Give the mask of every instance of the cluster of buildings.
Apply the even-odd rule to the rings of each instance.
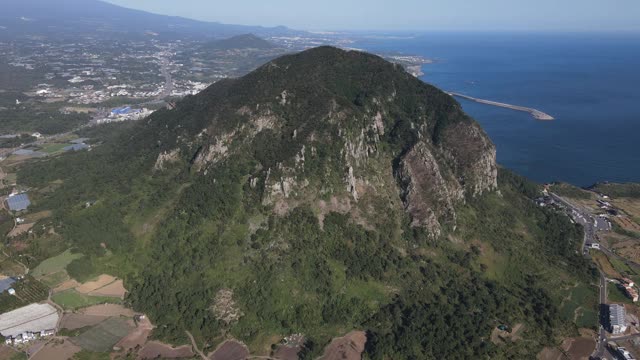
[[[112,109],[107,117],[101,119],[97,119],[96,122],[98,124],[114,122],[123,121],[139,120],[144,118],[148,116],[154,112],[146,108],[134,109],[129,106],[125,106],[113,109]]]
[[[22,334],[20,334],[14,337],[9,337],[5,338],[5,345],[20,345],[43,337],[52,336],[56,333],[54,329],[50,329],[48,330],[42,330],[39,332],[34,332],[28,331]]]
[[[626,295],[634,302],[638,302],[639,298],[639,294],[637,289],[633,281],[627,278],[623,278],[620,282],[625,291]]]
[[[5,345],[20,345],[39,338],[54,335],[57,324],[60,316],[57,310],[51,304],[39,304],[35,303],[1,314],[0,315],[0,334],[5,337]]]

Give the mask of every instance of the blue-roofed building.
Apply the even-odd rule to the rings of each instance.
[[[89,147],[89,145],[82,143],[78,143],[80,144],[74,144],[63,148],[64,151],[78,151],[86,149],[90,148]]]
[[[131,107],[129,106],[124,106],[126,107],[116,108],[111,111],[111,115],[125,115],[131,112]]]
[[[15,282],[16,281],[14,278],[8,277],[7,278],[1,279],[0,280],[0,293],[2,293],[7,290],[10,289]]]
[[[30,204],[29,196],[25,193],[21,193],[23,194],[18,194],[13,196],[9,196],[7,199],[7,204],[10,210],[13,211],[19,211],[26,210]]]

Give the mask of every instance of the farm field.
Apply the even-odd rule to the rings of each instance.
[[[69,277],[66,271],[62,271],[54,273],[45,276],[41,278],[40,279],[41,282],[51,288],[54,288],[68,280],[69,280]]]
[[[146,344],[138,354],[139,358],[145,359],[168,358],[190,358],[195,355],[192,350],[191,346],[185,345],[178,347],[173,347],[169,345],[159,342],[155,341],[151,341]]]
[[[38,352],[29,359],[32,360],[65,360],[71,358],[82,349],[68,340],[55,340],[48,343]]]
[[[61,254],[43,261],[32,271],[32,275],[36,278],[55,273],[65,270],[66,266],[74,260],[84,256],[79,253],[72,253],[71,250],[67,250]]]
[[[153,326],[147,317],[139,321],[136,328],[134,329],[117,343],[116,346],[126,351],[134,349],[138,349],[142,347],[146,342],[150,334],[153,329]]]
[[[15,296],[10,295],[6,292],[0,294],[0,313],[12,310],[33,303],[40,302],[48,298],[48,289],[46,286],[30,276],[26,276],[24,279],[20,280],[13,284],[13,288],[17,291]]]
[[[109,318],[108,316],[92,315],[88,315],[76,313],[65,313],[60,323],[60,329],[74,330],[83,328],[88,326],[92,326],[96,325],[105,320]]]
[[[83,294],[88,294],[93,291],[101,288],[117,280],[116,278],[110,275],[102,274],[96,280],[88,281],[76,287],[76,291],[77,291]]]
[[[82,294],[73,289],[69,289],[55,294],[52,297],[52,301],[61,306],[67,310],[72,310],[93,305],[110,302],[118,302],[119,299],[111,297],[90,296]]]
[[[126,293],[126,289],[124,287],[123,280],[117,280],[101,288],[92,291],[87,294],[93,296],[114,297],[118,298],[123,299]]]
[[[241,360],[246,358],[250,355],[249,351],[245,345],[236,341],[226,341],[214,351],[209,357],[212,360]]]
[[[132,326],[128,324],[127,319],[112,317],[91,328],[80,335],[71,339],[73,343],[88,351],[101,352],[106,352],[111,350],[114,345],[124,337],[132,330]]]
[[[106,317],[115,316],[119,316],[132,317],[136,314],[134,311],[119,304],[115,304],[107,303],[108,304],[95,305],[80,309],[78,312],[79,313],[87,315],[102,316],[108,316]]]
[[[592,258],[597,264],[600,269],[605,273],[607,277],[612,278],[619,278],[621,277],[620,273],[616,270],[609,260],[607,256],[600,251],[592,250],[591,249],[590,254]]]
[[[42,146],[41,151],[48,154],[52,154],[57,153],[62,151],[64,147],[69,146],[69,144],[51,143]]]
[[[7,276],[14,277],[25,274],[25,268],[21,265],[15,261],[0,254],[0,274]]]

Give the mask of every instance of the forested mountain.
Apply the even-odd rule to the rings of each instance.
[[[266,27],[235,25],[200,21],[173,16],[160,15],[122,7],[99,0],[24,0],[22,1],[4,1],[0,13],[0,38],[9,38],[13,39],[17,36],[55,36],[56,40],[63,38],[72,38],[77,36],[116,37],[121,39],[123,35],[140,36],[146,33],[153,33],[165,37],[191,36],[221,38],[248,33],[254,33],[266,35],[291,34],[295,32],[285,27],[265,28]]]
[[[465,114],[454,98],[406,73],[403,68],[366,53],[323,47],[276,59],[242,78],[219,81],[198,95],[185,98],[173,110],[161,110],[132,127],[108,133],[93,150],[40,161],[22,169],[18,180],[35,188],[54,187],[47,197],[33,199],[36,207],[55,209],[55,228],[76,250],[88,255],[72,263],[68,270],[74,276],[108,272],[123,277],[130,292],[127,301],[137,310],[146,313],[156,325],[155,336],[177,343],[186,341],[186,329],[210,349],[224,337],[240,338],[257,354],[290,333],[302,333],[308,338],[306,356],[312,359],[330,338],[358,328],[367,331],[366,355],[375,359],[461,359],[532,358],[542,347],[575,330],[574,320],[560,315],[561,289],[592,280],[586,261],[577,253],[582,237],[582,230],[554,211],[534,205],[539,187],[496,166],[495,148],[479,125]],[[488,340],[497,324],[525,324],[524,341],[499,343]],[[87,130],[82,135],[96,137],[96,130]]]

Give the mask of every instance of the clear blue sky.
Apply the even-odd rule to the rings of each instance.
[[[176,15],[202,20],[239,24],[272,26],[285,25],[296,29],[311,30],[507,30],[530,31],[640,31],[640,0],[315,0],[311,1],[305,0],[106,0],[116,4],[163,14]]]

